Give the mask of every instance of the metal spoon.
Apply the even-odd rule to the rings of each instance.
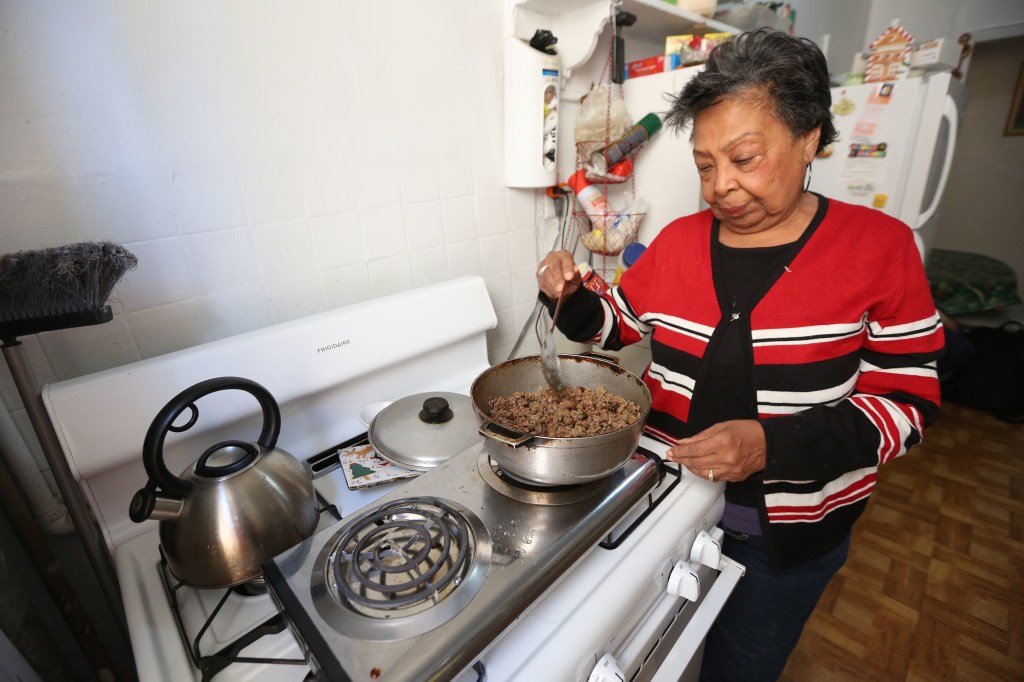
[[[561,393],[565,387],[561,376],[560,363],[556,348],[554,330],[564,297],[565,287],[563,286],[556,304],[551,326],[548,330],[543,341],[540,359],[543,374],[550,387],[557,392]]]
[[[555,344],[555,337],[554,332],[565,294],[566,286],[563,282],[552,318],[552,323],[542,343],[541,355],[540,357],[542,369],[545,379],[551,388],[560,394],[565,388],[561,375],[560,363]],[[574,255],[580,241],[582,232],[577,228],[572,248],[568,251]]]

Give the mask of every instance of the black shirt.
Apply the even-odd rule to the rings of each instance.
[[[758,415],[756,398],[750,373],[753,359],[746,356],[752,352],[749,336],[749,325],[733,323],[748,315],[765,289],[777,278],[779,270],[793,258],[798,242],[778,246],[747,248],[736,248],[718,244],[718,252],[721,277],[719,299],[723,304],[723,313],[730,321],[724,325],[720,336],[708,350],[712,354],[705,379],[706,388],[688,423],[691,436],[716,423],[736,419],[756,419]]]

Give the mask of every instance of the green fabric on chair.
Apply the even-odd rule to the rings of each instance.
[[[1010,266],[997,259],[979,254],[934,248],[930,252],[926,264],[926,271],[937,308],[950,315],[957,315],[990,310],[1023,302],[1018,293],[1017,275]]]

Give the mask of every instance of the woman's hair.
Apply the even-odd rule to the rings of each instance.
[[[710,54],[704,70],[693,77],[673,100],[665,123],[680,129],[691,123],[699,113],[715,105],[726,96],[763,93],[769,96],[775,114],[790,130],[795,137],[822,127],[817,153],[837,139],[838,134],[832,122],[830,82],[825,57],[818,47],[809,40],[766,28],[740,34],[715,47]]]

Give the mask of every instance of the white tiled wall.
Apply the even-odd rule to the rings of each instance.
[[[194,0],[140,3],[61,0],[53,3],[4,3],[0,9],[0,90],[6,94],[0,102],[0,213],[2,254],[97,239],[122,243],[139,257],[139,268],[125,277],[114,293],[115,322],[93,329],[68,330],[39,336],[39,374],[46,379],[63,379],[343,305],[469,273],[484,276],[501,322],[490,338],[492,361],[504,360],[534,302],[536,261],[535,191],[505,189],[502,177],[502,39],[508,19],[508,3],[461,0],[374,2],[202,2]],[[5,369],[0,384],[8,408],[18,404]]]
[[[502,177],[503,41],[511,15],[510,0],[395,0],[388,2],[193,0],[57,0],[47,3],[0,2],[0,254],[101,239],[122,243],[139,258],[139,267],[120,282],[111,300],[116,319],[106,325],[47,333],[22,340],[40,384],[74,377],[310,314],[466,274],[483,276],[500,321],[487,338],[492,362],[504,361],[535,304],[538,239],[535,223],[544,199],[532,190],[507,190]],[[0,368],[0,394],[16,425],[25,449],[46,469],[5,363]]]

